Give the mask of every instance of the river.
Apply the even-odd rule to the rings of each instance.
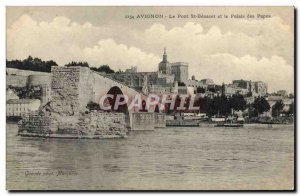
[[[133,190],[204,190],[211,189],[216,190],[225,189],[229,190],[240,189],[246,190],[257,189],[293,189],[294,171],[294,125],[273,125],[272,129],[264,125],[249,125],[243,128],[191,127],[187,128],[173,127],[158,129],[154,131],[140,131],[130,132],[129,137],[121,139],[111,139],[95,140],[87,139],[25,138],[17,136],[17,124],[7,123],[7,189],[20,190],[42,190],[46,189],[55,190],[122,190],[126,189]]]

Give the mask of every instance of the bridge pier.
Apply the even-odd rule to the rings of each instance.
[[[131,130],[153,130],[156,128],[161,128],[166,127],[166,123],[165,114],[161,113],[147,112],[134,112],[132,113],[131,114]]]

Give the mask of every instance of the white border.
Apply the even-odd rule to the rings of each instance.
[[[0,131],[0,149],[1,147],[0,156],[0,161],[1,165],[0,170],[0,194],[9,194],[5,189],[5,180],[6,176],[5,171],[5,152],[6,148],[5,137],[5,124],[6,126],[5,115],[5,70],[6,48],[5,31],[6,33],[5,18],[6,18],[5,13],[6,6],[63,6],[77,6],[98,5],[109,6],[107,5],[116,6],[120,6],[124,5],[129,6],[171,6],[169,5],[176,6],[225,6],[295,6],[298,10],[298,16],[299,14],[300,4],[300,0],[256,0],[258,1],[250,0],[233,0],[229,1],[219,0],[208,0],[204,1],[188,0],[181,1],[177,0],[169,1],[171,0],[152,0],[148,1],[144,0],[104,0],[100,1],[92,0],[26,0],[2,0],[0,3],[0,25],[1,29],[0,34],[0,57],[2,64],[0,67],[1,78],[0,83],[0,89],[1,93],[0,100],[2,104],[2,108],[0,115],[0,125],[2,128]],[[297,100],[297,111],[299,108],[299,94]],[[118,194],[119,193],[100,193],[106,195]],[[219,193],[201,193],[204,194],[215,195]],[[298,93],[300,88],[297,82],[297,91]],[[299,142],[299,132],[297,135],[297,141]],[[166,193],[152,193],[155,194],[161,195]],[[299,67],[297,70],[297,76],[299,76]],[[37,193],[34,195],[41,195],[45,193]],[[259,195],[263,195],[265,193],[256,193]],[[299,116],[297,116],[297,122],[299,122]],[[83,195],[87,193],[79,193],[79,195]],[[297,57],[299,56],[299,50],[298,48]],[[299,24],[299,20],[297,20],[297,27]],[[179,193],[184,195],[190,193]],[[299,171],[299,162],[298,163],[297,167]],[[282,194],[291,194],[287,192],[288,193],[279,193]],[[237,195],[244,194],[242,193],[237,193]],[[64,193],[55,193],[61,195]],[[296,39],[299,39],[298,34]],[[146,194],[144,193],[137,193],[140,194]],[[299,190],[299,185],[297,185],[297,186]],[[67,193],[70,194],[75,194],[73,193]]]

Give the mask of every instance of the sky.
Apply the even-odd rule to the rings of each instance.
[[[168,61],[173,62],[189,62],[189,79],[193,75],[199,80],[206,78],[212,78],[217,84],[233,82],[231,80],[243,79],[255,81],[263,81],[268,83],[268,91],[272,92],[283,89],[293,93],[294,86],[294,7],[7,7],[6,13],[7,31],[7,59],[26,59],[29,55],[46,60],[53,60],[62,66],[71,61],[86,61],[92,66],[108,65],[115,70],[124,70],[133,66],[137,66],[139,71],[156,71],[161,60],[164,47],[167,47]],[[191,14],[200,14],[222,16],[222,18],[190,18]],[[164,18],[136,18],[140,14],[162,14]],[[257,14],[270,16],[267,18],[258,18]],[[135,19],[127,19],[127,15],[136,16]],[[248,20],[248,14],[256,16]],[[189,18],[177,17],[187,15]],[[243,14],[245,18],[237,17]],[[230,16],[224,19],[224,15]]]

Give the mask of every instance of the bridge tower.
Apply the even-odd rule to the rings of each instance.
[[[86,67],[66,67],[58,66],[51,68],[52,75],[51,94],[52,98],[51,105],[52,108],[59,113],[69,116],[75,115],[82,111],[86,111],[86,106],[88,102],[93,100],[94,96],[93,89],[93,80],[91,76],[91,70]]]

